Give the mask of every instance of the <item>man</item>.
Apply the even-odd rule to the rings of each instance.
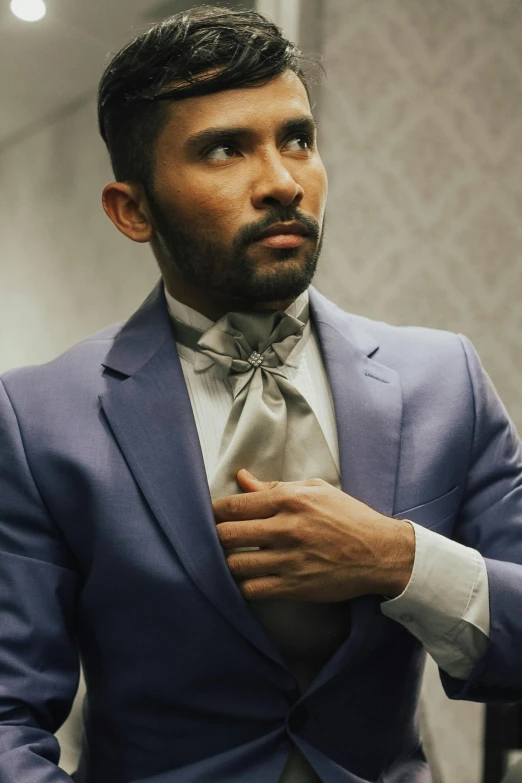
[[[0,778],[3,783],[56,783],[70,779],[58,769],[59,749],[53,735],[68,714],[77,687],[80,652],[87,684],[83,753],[75,780],[81,783],[286,783],[432,780],[418,737],[417,705],[426,648],[439,664],[443,686],[451,699],[512,701],[521,698],[522,586],[522,463],[519,438],[468,340],[442,331],[398,328],[345,313],[311,286],[323,238],[327,186],[299,52],[260,14],[201,7],[167,20],[131,43],[110,62],[99,87],[99,118],[117,180],[103,190],[103,208],[118,229],[135,242],[150,242],[163,278],[131,320],[101,331],[46,365],[7,372],[0,388],[0,571],[3,620],[0,633]]]

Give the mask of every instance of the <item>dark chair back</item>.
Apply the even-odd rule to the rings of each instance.
[[[482,783],[500,783],[507,771],[507,756],[510,751],[522,749],[522,703],[508,704],[495,704],[486,704],[484,743],[484,762]]]

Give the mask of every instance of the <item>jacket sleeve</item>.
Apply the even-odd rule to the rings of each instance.
[[[483,702],[490,701],[512,702],[522,700],[522,464],[521,443],[505,409],[469,340],[461,336],[466,357],[474,405],[474,434],[469,460],[466,485],[457,523],[456,540],[479,551],[484,558],[488,575],[490,619],[490,638],[484,653],[476,663],[467,679],[457,679],[440,670],[441,681],[448,698]]]
[[[74,636],[74,611],[78,582],[69,551],[53,522],[32,477],[16,416],[4,386],[0,380],[0,780],[4,783],[64,783],[72,778],[58,768],[60,749],[54,735],[71,710],[79,679],[79,658]]]

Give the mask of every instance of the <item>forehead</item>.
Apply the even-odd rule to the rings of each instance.
[[[170,117],[162,133],[163,139],[175,137],[180,142],[190,135],[211,127],[240,126],[258,128],[266,126],[282,124],[288,117],[311,116],[309,100],[303,84],[297,75],[291,71],[287,71],[261,86],[230,89],[207,95],[183,99],[169,104]]]

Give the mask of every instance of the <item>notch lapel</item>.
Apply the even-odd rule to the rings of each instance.
[[[390,517],[393,511],[400,441],[400,429],[402,414],[402,396],[399,376],[396,371],[378,362],[373,358],[379,347],[377,340],[354,324],[351,318],[310,285],[310,309],[316,326],[333,397],[338,438],[342,490]]]
[[[103,409],[124,456],[151,509],[192,580],[208,599],[246,638],[279,664],[286,668],[283,660],[266,635],[234,581],[218,538],[206,473],[197,430],[164,296],[161,280],[148,299],[124,327],[105,360],[107,389],[100,399]]]
[[[354,320],[310,285],[310,309],[317,331],[330,384],[334,405],[339,447],[341,487],[343,491],[388,516],[392,516],[398,467],[402,412],[402,393],[398,372],[372,359],[379,346],[377,340],[354,324]],[[309,692],[318,688],[356,657],[371,644],[371,628],[373,619],[382,619],[379,596],[369,595],[354,599],[351,603],[352,626],[350,635],[328,662],[313,682]]]

